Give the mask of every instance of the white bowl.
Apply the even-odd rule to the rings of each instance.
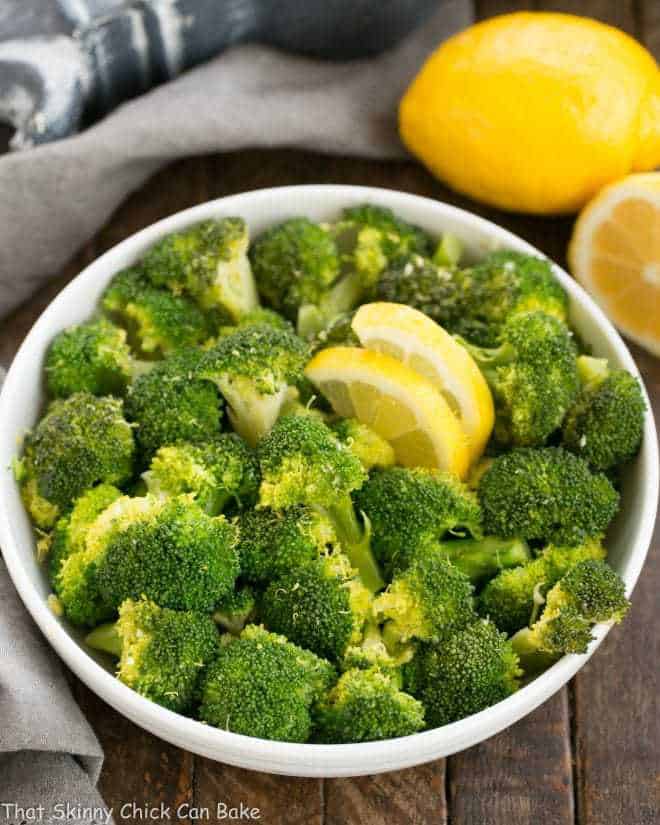
[[[568,655],[511,697],[486,710],[445,727],[397,739],[373,743],[338,745],[291,744],[261,740],[218,730],[169,711],[139,696],[113,677],[104,658],[85,648],[80,633],[52,613],[45,602],[49,592],[48,581],[36,560],[34,535],[9,466],[22,436],[37,420],[43,405],[42,364],[49,343],[62,328],[90,317],[104,288],[115,273],[131,264],[161,236],[206,218],[239,215],[247,220],[253,237],[273,223],[301,214],[316,220],[333,220],[343,207],[368,201],[391,208],[400,216],[436,234],[449,230],[461,239],[470,258],[476,259],[492,249],[502,247],[539,254],[536,249],[498,226],[452,206],[408,194],[374,188],[311,185],[255,191],[214,201],[180,212],[130,237],[92,263],[58,295],[32,328],[14,360],[0,396],[0,542],[10,574],[19,593],[39,627],[69,668],[105,701],[140,726],[170,742],[195,753],[247,769],[298,776],[331,777],[370,774],[408,767],[443,757],[481,742],[523,717],[559,690],[586,662],[608,632],[604,625],[596,629],[596,638],[585,655]],[[649,405],[641,453],[625,473],[621,511],[608,536],[609,557],[631,593],[644,563],[654,526],[658,494],[658,453],[655,427]],[[621,338],[592,299],[564,272],[556,267],[557,276],[571,297],[571,322],[596,353],[638,375],[637,368]]]

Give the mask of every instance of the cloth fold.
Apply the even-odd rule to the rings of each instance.
[[[250,147],[298,147],[329,153],[378,158],[398,158],[406,155],[396,132],[397,101],[427,55],[448,35],[470,24],[472,17],[471,0],[442,0],[432,18],[394,49],[377,58],[339,63],[318,61],[287,54],[263,46],[249,45],[232,48],[213,60],[124,105],[95,126],[74,137],[0,157],[0,317],[9,312],[57,272],[108,218],[121,201],[160,167],[179,157]]]

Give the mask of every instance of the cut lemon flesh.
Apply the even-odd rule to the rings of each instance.
[[[383,302],[362,305],[354,316],[351,326],[365,348],[390,355],[428,379],[442,394],[459,417],[469,441],[471,460],[476,460],[481,454],[491,434],[494,422],[493,400],[485,378],[468,352],[444,329],[423,313],[406,305]]]
[[[569,264],[574,275],[601,306],[613,322],[629,337],[656,355],[660,356],[660,172],[632,175],[605,188],[581,213],[576,223],[568,252]]]
[[[331,403],[336,413],[343,417],[353,417],[370,426],[393,446],[398,464],[413,467],[419,466],[440,468],[464,478],[470,462],[469,444],[465,431],[446,400],[429,380],[389,355],[355,347],[332,347],[319,352],[310,362],[305,371],[307,377]]]

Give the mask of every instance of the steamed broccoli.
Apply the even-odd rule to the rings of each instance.
[[[126,342],[126,332],[105,319],[99,319],[65,329],[54,338],[48,350],[44,367],[48,392],[53,397],[66,397],[78,392],[86,392],[96,395],[122,395],[132,378],[132,364],[129,347]]]
[[[306,742],[312,727],[311,711],[313,704],[320,700],[335,679],[335,669],[326,661],[292,644],[282,636],[271,633],[256,625],[248,625],[238,637],[221,646],[218,656],[208,669],[203,681],[200,717],[203,721],[222,729],[249,736],[291,742]]]
[[[376,467],[382,468],[392,466],[395,462],[394,450],[390,444],[367,425],[360,422],[356,419],[339,419],[331,427],[338,438],[361,462],[367,472]]]
[[[132,428],[124,418],[122,401],[110,397],[98,398],[84,391],[52,402],[33,432],[26,436],[23,459],[17,464],[17,478],[21,485],[24,502],[34,521],[39,527],[50,528],[61,514],[85,491],[101,482],[120,485],[130,478],[133,470],[134,444]]]
[[[210,441],[197,444],[182,442],[176,445],[161,447],[152,459],[149,469],[142,476],[149,492],[158,495],[174,496],[190,492],[199,505],[210,515],[219,515],[232,501],[239,507],[250,507],[256,503],[259,486],[259,470],[255,454],[240,437],[233,433],[224,433]]]
[[[319,331],[312,341],[310,346],[313,352],[332,346],[360,346],[359,340],[352,328],[352,322],[355,312],[343,312],[335,317],[327,326]]]
[[[578,360],[578,368],[582,382],[582,389],[574,405],[569,410],[563,425],[563,445],[586,460],[594,470],[603,471],[609,470],[633,458],[638,452],[642,438],[646,406],[638,380],[624,369],[609,368],[606,360],[582,356]]]
[[[543,611],[539,619],[516,633],[512,639],[513,648],[520,657],[524,669],[532,673],[538,666],[547,664],[548,658],[553,659],[567,653],[585,653],[592,638],[592,629],[595,624],[604,622],[615,623],[620,622],[629,608],[623,581],[604,561],[586,560],[572,567],[552,588],[547,594]]]
[[[250,586],[246,585],[222,598],[216,606],[212,616],[213,620],[225,630],[235,636],[239,635],[247,623],[253,620],[256,612],[256,599],[254,591]]]
[[[264,583],[284,574],[297,569],[304,564],[317,558],[335,546],[337,541],[332,524],[325,516],[304,506],[295,506],[281,511],[276,511],[266,508],[244,511],[237,518],[239,533],[238,553],[240,558],[241,574],[246,580],[256,583]]]
[[[356,572],[344,556],[339,553],[321,557],[282,574],[271,582],[259,602],[259,613],[266,627],[285,636],[295,643],[327,659],[338,660],[343,656],[348,646],[360,641],[363,629],[371,608],[371,595],[356,577]]]
[[[216,346],[203,355],[198,372],[199,376],[214,382],[227,401],[229,418],[236,431],[252,446],[271,428],[278,416],[285,401],[296,394],[296,384],[302,380],[304,367],[308,356],[308,348],[295,334],[262,324],[240,328],[233,334],[220,339]]]
[[[576,398],[579,388],[575,345],[568,327],[560,320],[543,312],[530,312],[514,315],[502,328],[501,343],[496,349],[481,349],[462,341],[483,372],[493,393],[496,415],[494,434],[497,441],[505,445],[528,446],[540,445],[560,426],[567,411]]]
[[[277,329],[293,333],[294,331],[293,325],[279,313],[271,309],[260,306],[253,310],[244,314],[237,320],[235,324],[221,327],[220,332],[223,336],[232,334],[242,327],[265,324],[272,326]]]
[[[448,531],[455,534],[468,533],[480,537],[481,514],[476,496],[455,477],[434,469],[392,467],[372,474],[369,480],[353,495],[356,509],[365,514],[371,526],[371,545],[378,560],[386,569],[393,570],[404,568],[414,556],[418,546],[427,541],[442,538]]]
[[[200,344],[211,335],[212,329],[209,321],[199,307],[187,298],[152,286],[138,269],[129,269],[119,273],[104,292],[102,299],[102,308],[129,330],[129,338],[139,353],[165,355],[179,349]]]
[[[257,452],[261,469],[260,506],[281,509],[300,504],[305,504],[326,513],[332,521],[342,548],[360,575],[365,586],[374,592],[383,586],[381,575],[370,549],[369,530],[362,527],[352,505],[350,494],[364,483],[367,476],[359,460],[339,441],[328,427],[314,417],[289,415],[278,420],[268,436],[259,443]]]
[[[212,660],[218,649],[219,636],[212,620],[207,616],[191,612],[181,612],[161,607],[148,600],[127,600],[119,607],[119,619],[115,624],[98,627],[87,636],[86,642],[92,647],[119,657],[117,678],[141,695],[171,710],[186,714],[192,709],[201,672],[205,665]]]
[[[243,219],[234,217],[215,220],[206,220],[183,231],[167,235],[147,252],[142,263],[145,274],[156,287],[167,286],[174,294],[186,293],[192,296],[202,308],[219,310],[235,321],[258,306],[258,297],[247,254],[249,240],[247,227]]]
[[[148,372],[138,378],[130,388],[125,404],[127,418],[136,425],[136,439],[146,464],[161,446],[185,442],[199,443],[213,439],[221,430],[222,402],[217,389],[213,384],[198,377],[196,372],[203,353],[192,349],[179,352],[158,363]]]
[[[385,639],[405,643],[413,639],[436,642],[466,626],[476,618],[473,595],[473,587],[467,576],[450,562],[431,543],[417,548],[416,553],[405,570],[396,574],[386,590],[375,598],[374,614],[386,621]]]
[[[438,543],[436,547],[437,551],[465,574],[473,584],[479,585],[502,571],[509,569],[514,569],[529,562],[531,554],[527,543],[519,538],[505,539],[492,536],[487,536],[481,539],[456,539]]]
[[[593,559],[601,560],[605,558],[606,552],[599,541],[589,541],[583,545],[572,547],[549,545],[542,550],[537,557],[522,566],[505,570],[488,582],[479,595],[477,602],[477,607],[480,614],[493,620],[499,629],[510,634],[527,625],[539,600],[572,566],[584,560]]]
[[[363,669],[377,668],[386,673],[398,683],[401,683],[401,667],[413,658],[415,651],[415,642],[404,643],[393,637],[380,626],[377,619],[372,615],[367,621],[363,629],[360,639],[348,645],[339,663],[340,670],[344,671],[356,668]]]
[[[391,677],[377,668],[367,669],[354,669],[346,671],[335,685],[319,704],[315,714],[315,741],[327,743],[341,743],[371,741],[410,735],[424,728],[424,707],[419,701],[401,690]]]
[[[169,499],[150,498],[152,504],[135,519],[112,531],[98,565],[97,576],[99,589],[106,603],[118,607],[125,599],[145,596],[161,606],[179,610],[212,611],[221,599],[231,592],[239,572],[236,529],[222,516],[210,518],[187,495]]]
[[[521,672],[517,656],[510,641],[489,620],[480,620],[459,631],[439,645],[423,645],[411,662],[404,667],[404,687],[420,700],[425,708],[428,727],[440,727],[485,709],[506,698],[518,689]]]
[[[537,539],[558,544],[578,545],[603,533],[618,510],[619,496],[605,475],[591,473],[586,462],[561,448],[547,447],[543,448],[519,448],[496,458],[481,478],[478,490],[486,532],[501,536],[517,536],[527,539]]]

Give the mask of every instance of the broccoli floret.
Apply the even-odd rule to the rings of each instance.
[[[481,514],[475,494],[453,476],[434,469],[394,467],[372,473],[368,481],[353,495],[356,509],[365,514],[371,526],[371,543],[376,558],[388,571],[404,568],[414,556],[417,547],[426,542],[442,538],[449,530],[454,534],[469,533],[479,538]]]
[[[499,629],[509,634],[513,633],[528,624],[539,600],[573,565],[588,559],[604,559],[607,553],[599,541],[595,540],[576,547],[569,547],[550,545],[544,548],[536,558],[521,566],[503,571],[485,585],[476,602],[480,614],[493,620]]]
[[[266,324],[272,326],[277,329],[293,333],[294,329],[292,323],[274,310],[264,307],[259,307],[241,316],[235,324],[221,327],[220,332],[221,335],[229,335],[234,333],[239,328],[250,326]]]
[[[258,464],[254,453],[240,437],[233,433],[225,433],[208,442],[197,444],[186,442],[160,448],[152,459],[149,469],[142,476],[150,493],[171,496],[190,493],[201,507],[211,516],[222,513],[232,501],[239,507],[251,507],[256,503],[260,481]]]
[[[235,636],[239,635],[247,623],[253,620],[256,613],[256,599],[254,591],[250,586],[246,585],[237,590],[232,591],[229,595],[220,600],[213,614],[213,620],[225,630]]]
[[[24,502],[34,521],[40,528],[50,528],[61,514],[85,491],[101,482],[120,485],[132,477],[135,446],[132,428],[124,418],[122,401],[109,397],[99,398],[88,393],[81,392],[52,402],[33,432],[26,437],[24,455],[19,465],[18,479],[21,484]]]
[[[142,454],[143,461],[147,463],[157,450],[162,446],[183,442],[197,443],[211,440],[221,431],[222,401],[217,389],[213,384],[198,377],[196,371],[203,354],[196,350],[186,350],[175,354],[157,364],[148,372],[138,378],[130,388],[125,404],[127,418],[136,425],[136,439]]]
[[[440,727],[485,709],[508,697],[518,689],[521,673],[518,658],[505,634],[500,632],[494,624],[487,620],[478,620],[437,645],[423,645],[410,664],[404,667],[404,686],[424,704],[428,727]]]
[[[202,720],[219,728],[244,735],[289,742],[305,742],[309,737],[312,725],[311,708],[329,688],[336,676],[334,669],[328,662],[292,644],[282,636],[268,632],[255,625],[248,625],[239,638],[221,646],[218,657],[210,666],[203,681],[201,705],[199,715]]]
[[[207,220],[181,232],[168,235],[150,249],[145,256],[142,263],[145,274],[155,286],[167,286],[174,294],[189,293],[203,309],[215,309],[225,313],[235,321],[258,306],[258,297],[247,254],[249,240],[247,227],[243,218],[229,217],[218,220]]]
[[[117,678],[141,695],[173,711],[185,713],[192,709],[202,669],[217,653],[219,637],[213,622],[209,617],[191,612],[181,612],[163,608],[147,600],[127,600],[119,607],[119,619],[115,624],[100,626],[87,636],[86,641],[91,647],[119,657]]]
[[[418,548],[408,567],[404,571],[397,573],[385,591],[375,598],[373,613],[387,622],[385,629],[385,639],[405,643],[413,639],[423,641],[438,641],[471,623],[475,618],[473,587],[468,577],[438,552],[436,547],[430,544]]]
[[[44,365],[48,392],[51,396],[63,398],[78,392],[86,392],[96,395],[122,395],[131,380],[133,370],[129,347],[126,342],[126,332],[105,319],[99,319],[65,329],[56,336],[49,348]]]
[[[296,386],[303,378],[303,370],[308,357],[308,347],[294,334],[262,324],[240,328],[232,335],[222,338],[216,346],[203,355],[198,372],[199,376],[214,382],[227,401],[229,418],[235,430],[252,446],[270,430],[278,416],[285,401],[296,395]]]
[[[483,512],[485,532],[500,536],[516,536],[567,545],[578,545],[603,533],[618,510],[619,496],[607,478],[601,474],[592,474],[586,462],[561,448],[548,447],[544,448],[520,448],[495,458],[480,480],[478,494]]]
[[[369,618],[366,623],[361,638],[357,643],[351,644],[347,647],[339,663],[341,671],[346,671],[355,668],[364,669],[377,668],[386,673],[399,684],[401,680],[401,667],[412,659],[415,651],[415,643],[402,643],[397,639],[391,637],[385,638],[382,629],[374,618]]]
[[[350,494],[364,483],[367,476],[361,463],[335,436],[327,426],[312,416],[288,415],[278,420],[268,436],[259,443],[257,452],[261,470],[260,506],[282,509],[299,504],[305,504],[328,515],[334,526],[339,542],[367,588],[375,592],[383,586],[383,581],[371,551],[369,529],[362,527],[353,508]]]
[[[557,582],[547,594],[543,611],[540,618],[528,627],[518,631],[512,638],[513,648],[520,657],[524,670],[531,673],[547,663],[548,657],[555,658],[567,653],[585,653],[592,638],[592,629],[595,624],[604,622],[619,623],[629,608],[623,581],[604,561],[588,560],[575,565]]]
[[[154,505],[120,530],[114,530],[98,563],[98,587],[107,603],[117,608],[125,599],[145,596],[161,606],[179,610],[212,611],[221,599],[231,592],[239,572],[236,528],[222,516],[211,518],[188,495],[169,499],[152,498]]]
[[[361,423],[356,419],[342,419],[332,424],[332,429],[338,438],[361,462],[367,472],[376,467],[383,468],[391,466],[395,463],[395,454],[391,445],[366,424]]]
[[[245,511],[238,516],[239,539],[238,550],[241,567],[241,575],[247,580],[257,584],[267,582],[290,571],[294,571],[304,564],[315,559],[336,545],[337,541],[331,522],[323,515],[303,506],[296,506],[279,512],[268,508]]]
[[[503,539],[492,536],[487,536],[481,539],[459,539],[438,543],[437,550],[455,566],[459,568],[470,580],[474,585],[480,585],[502,571],[509,569],[514,569],[529,562],[531,556],[529,548],[526,542],[520,539]]]
[[[259,613],[266,627],[285,636],[295,643],[325,658],[336,660],[342,658],[348,646],[359,642],[371,607],[371,595],[356,577],[356,572],[342,553],[322,557],[285,573],[271,582],[259,602]]]
[[[309,305],[316,306],[326,291],[338,278],[340,271],[340,262],[337,246],[327,230],[305,218],[292,218],[269,229],[256,239],[250,251],[250,258],[254,274],[260,294],[269,304],[294,323],[298,322],[299,312]]]
[[[60,518],[57,523],[53,532],[53,538],[48,561],[49,576],[52,583],[56,579],[63,563],[73,554],[84,548],[88,528],[105,509],[122,495],[117,488],[109,484],[101,484],[82,494],[75,502],[71,512]]]
[[[506,322],[518,314],[535,311],[541,311],[565,322],[568,314],[568,296],[554,274],[549,261],[532,255],[506,250],[501,250],[491,254],[478,265],[460,272],[458,278],[462,297],[461,310],[452,321],[451,331],[462,335],[479,346],[496,347]]]
[[[513,316],[503,327],[500,347],[490,350],[478,348],[462,341],[481,369],[493,393],[496,416],[494,434],[497,441],[504,445],[533,446],[542,444],[560,426],[567,411],[576,398],[579,388],[575,345],[568,327],[560,320],[543,312],[529,312]]]
[[[425,724],[423,704],[399,688],[394,680],[377,668],[368,670],[354,669],[346,671],[318,706],[315,716],[315,741],[326,743],[343,743],[379,740],[409,735],[423,729]]]
[[[136,350],[142,354],[166,355],[176,350],[201,344],[212,332],[209,321],[197,305],[182,295],[175,295],[164,289],[159,289],[151,285],[139,270],[130,269],[119,273],[113,280],[102,296],[102,308],[116,320],[128,329],[130,341]]]
[[[565,447],[585,459],[594,470],[607,471],[635,457],[641,444],[646,406],[638,379],[623,369],[610,368],[605,360],[582,356],[577,359],[583,387],[574,405],[569,410],[564,422],[562,442]]]

